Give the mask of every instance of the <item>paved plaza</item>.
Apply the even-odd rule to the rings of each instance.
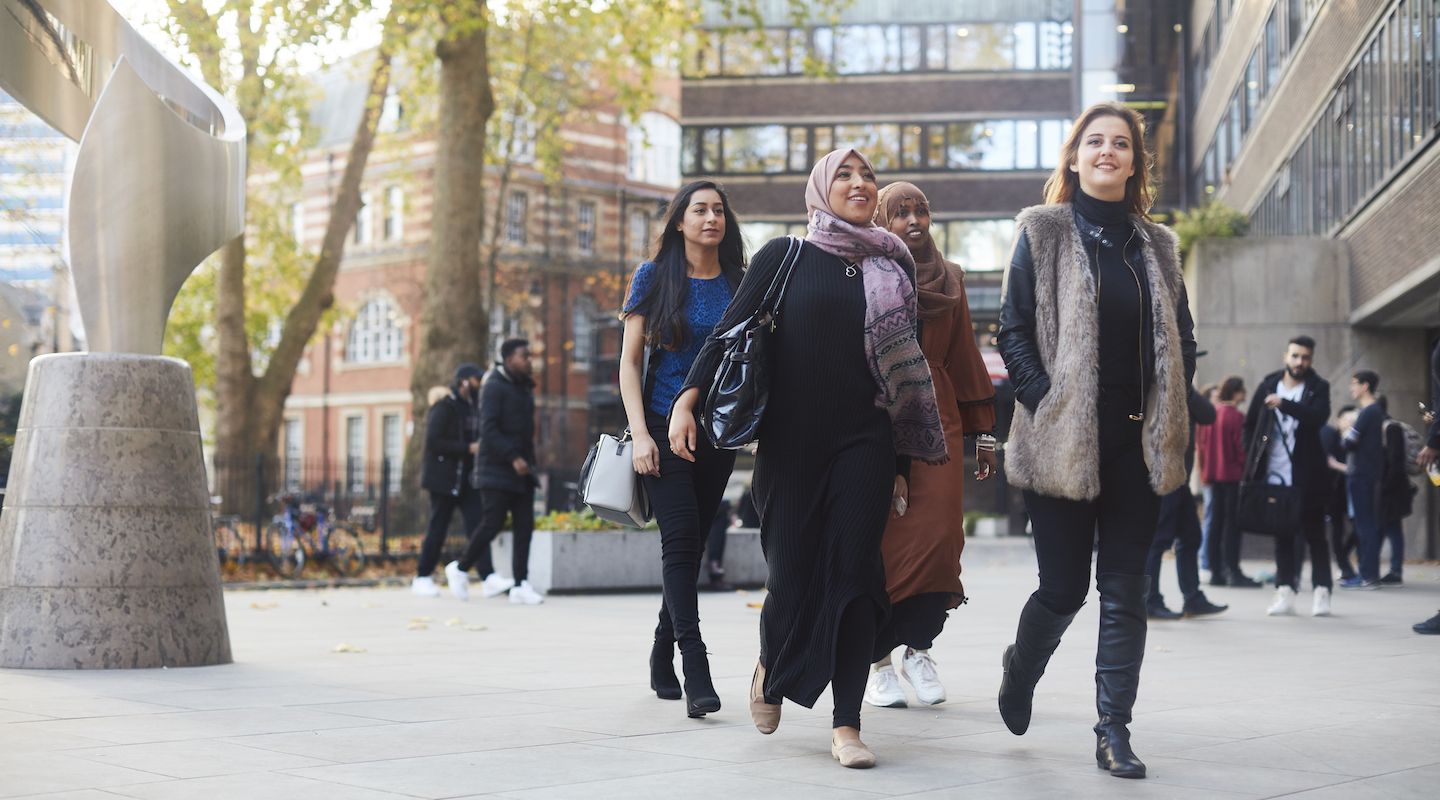
[[[1217,619],[1152,624],[1134,737],[1152,778],[1125,782],[1098,771],[1093,761],[1095,602],[1081,612],[1040,687],[1034,724],[1024,738],[1006,732],[994,706],[1001,652],[1034,579],[1033,557],[1026,541],[979,541],[966,550],[968,605],[954,613],[934,652],[950,695],[944,706],[864,710],[864,736],[880,760],[873,771],[845,771],[828,754],[828,696],[813,712],[788,703],[779,732],[763,737],[751,726],[744,702],[755,655],[759,592],[702,595],[702,615],[724,709],[701,721],[685,719],[681,703],[659,701],[647,690],[645,666],[657,594],[553,596],[541,607],[414,597],[404,588],[226,593],[236,664],[216,668],[99,672],[0,671],[0,796],[90,800],[485,798],[1011,798],[1435,798],[1440,774],[1440,637],[1415,636],[1408,627],[1440,608],[1440,568],[1412,566],[1403,589],[1337,595],[1332,619],[1279,618],[1263,616],[1271,592],[1219,589],[1211,597],[1233,607]],[[1166,562],[1167,597],[1178,606],[1172,564]]]

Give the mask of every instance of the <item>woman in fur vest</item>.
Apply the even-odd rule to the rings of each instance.
[[[1098,765],[1117,777],[1144,778],[1145,766],[1131,749],[1129,730],[1146,640],[1147,553],[1156,527],[1160,499],[1187,479],[1184,457],[1188,438],[1187,389],[1194,372],[1196,350],[1174,233],[1148,218],[1152,198],[1142,117],[1122,104],[1100,103],[1086,110],[1066,138],[1058,167],[1046,184],[1046,204],[1026,209],[1017,217],[1017,238],[1006,278],[998,344],[1018,398],[1005,459],[1009,482],[1023,489],[1039,568],[1039,586],[1021,611],[1015,642],[1005,650],[998,708],[1009,730],[1019,736],[1029,727],[1034,689],[1060,639],[1087,597],[1091,557],[1098,536],[1096,579],[1100,597],[1099,645],[1096,660]]]

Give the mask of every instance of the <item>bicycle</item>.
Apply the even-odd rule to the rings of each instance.
[[[348,524],[334,521],[328,509],[316,504],[312,510],[305,510],[294,497],[284,499],[282,512],[267,526],[264,537],[265,549],[273,569],[283,578],[292,578],[301,573],[308,561],[327,562],[342,576],[352,576],[360,572],[367,560],[360,538]]]

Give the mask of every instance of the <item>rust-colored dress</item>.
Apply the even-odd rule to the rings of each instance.
[[[952,459],[942,467],[913,463],[909,487],[909,510],[905,517],[890,520],[881,543],[891,604],[925,593],[951,593],[950,609],[958,606],[964,596],[960,560],[964,546],[963,489],[966,465],[964,434],[993,431],[995,422],[994,391],[977,346],[960,268],[945,262],[951,299],[948,308],[932,309],[928,319],[922,298],[921,346],[932,372],[937,400]]]

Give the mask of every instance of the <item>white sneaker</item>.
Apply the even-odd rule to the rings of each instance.
[[[509,590],[509,598],[511,604],[515,604],[536,605],[544,602],[543,596],[536,591],[526,579],[520,583]]]
[[[1295,602],[1296,592],[1288,586],[1280,586],[1276,592],[1275,599],[1267,610],[1267,616],[1295,615]]]
[[[452,561],[444,567],[447,583],[452,594],[460,601],[467,601],[469,597],[469,574],[460,568],[458,561]]]
[[[440,595],[440,591],[433,578],[428,577],[415,577],[412,581],[412,591],[415,595],[425,597],[436,597]]]
[[[939,680],[934,661],[928,652],[919,652],[907,647],[904,655],[901,660],[900,673],[911,685],[919,702],[928,705],[942,704],[947,699],[945,689]]]
[[[872,706],[894,708],[907,708],[907,698],[900,684],[897,674],[892,666],[886,666],[872,672],[869,678],[864,695],[864,701]]]
[[[1331,612],[1331,593],[1329,588],[1321,586],[1322,587],[1315,587],[1313,597],[1312,615],[1317,617],[1330,616]]]
[[[515,584],[512,579],[505,578],[496,573],[492,573],[484,578],[481,589],[484,598],[492,598],[504,594],[514,588]]]

